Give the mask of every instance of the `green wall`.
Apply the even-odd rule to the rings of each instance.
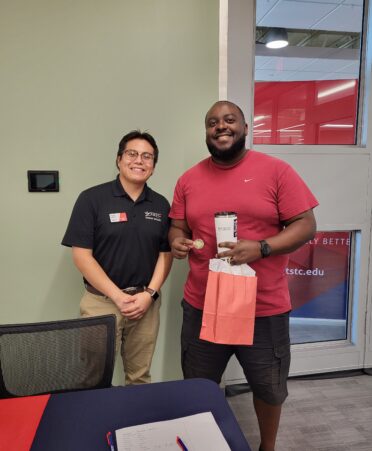
[[[108,0],[104,2],[95,0],[14,0],[10,2],[1,1],[0,28],[0,55],[2,66],[0,73],[0,115],[1,286],[0,323],[44,321],[77,317],[79,302],[83,289],[80,275],[73,265],[70,251],[60,245],[73,204],[79,192],[88,187],[112,179],[116,173],[114,162],[117,144],[124,133],[134,128],[148,129],[156,137],[160,150],[160,159],[150,185],[171,200],[176,179],[182,172],[207,154],[204,142],[203,120],[208,107],[218,98],[218,0],[136,0]],[[161,330],[153,365],[153,381],[181,378],[179,354],[179,336],[181,321],[180,299],[186,272],[186,263],[176,261],[163,293]],[[60,170],[60,193],[27,193],[27,169]],[[121,369],[117,367],[115,382],[121,382]]]

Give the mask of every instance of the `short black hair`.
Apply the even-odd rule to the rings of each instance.
[[[244,113],[240,107],[236,104],[230,101],[226,100],[222,100],[215,102],[209,109],[206,114],[205,118],[205,122],[209,112],[215,105],[220,104],[228,104],[233,106],[237,108],[241,116],[244,123],[246,123]]]
[[[154,167],[158,160],[159,150],[156,142],[154,138],[151,134],[147,132],[143,132],[139,130],[133,130],[125,135],[120,141],[119,144],[117,154],[117,158],[122,156],[128,142],[135,139],[139,139],[147,141],[154,149]]]

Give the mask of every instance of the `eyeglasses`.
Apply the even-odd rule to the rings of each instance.
[[[137,159],[139,155],[142,161],[143,162],[148,164],[152,163],[154,159],[154,155],[148,152],[144,152],[140,153],[139,152],[135,150],[128,149],[123,152],[125,156],[128,160],[133,161]]]

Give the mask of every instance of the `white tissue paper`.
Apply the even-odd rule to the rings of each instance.
[[[255,276],[256,272],[247,264],[235,265],[231,265],[226,261],[222,259],[209,259],[209,270],[215,272],[221,272],[229,274],[237,275],[246,276],[250,277]]]

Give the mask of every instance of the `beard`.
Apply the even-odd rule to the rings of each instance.
[[[239,155],[245,148],[245,139],[246,139],[245,135],[242,135],[229,149],[225,150],[220,150],[215,146],[207,141],[206,140],[206,144],[211,155],[217,160],[226,162],[235,160]]]

